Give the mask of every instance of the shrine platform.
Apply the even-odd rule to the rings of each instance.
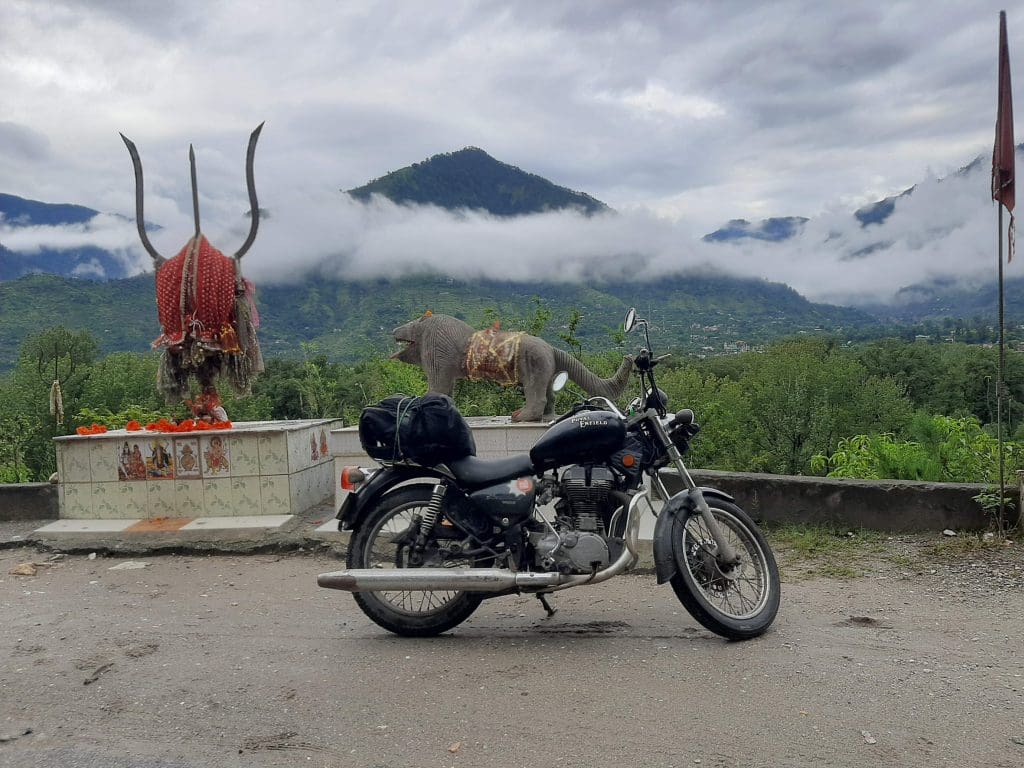
[[[232,429],[177,433],[113,430],[97,435],[56,437],[60,520],[54,528],[69,528],[69,520],[109,520],[112,533],[126,529],[143,520],[169,520],[162,525],[174,527],[181,519],[256,518],[263,524],[301,513],[331,498],[335,483],[328,435],[342,423],[339,419],[233,423]]]

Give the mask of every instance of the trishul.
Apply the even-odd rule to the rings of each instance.
[[[189,394],[189,378],[196,377],[204,394],[215,392],[214,380],[217,375],[226,375],[238,392],[247,392],[253,375],[264,369],[255,331],[259,323],[255,309],[253,285],[242,277],[240,261],[256,238],[260,216],[253,171],[255,150],[263,123],[251,133],[247,149],[246,172],[251,222],[248,237],[232,258],[212,247],[201,232],[194,149],[189,149],[195,233],[177,255],[169,259],[161,255],[150,242],[144,225],[144,186],[142,165],[135,144],[121,133],[133,161],[136,185],[136,222],[142,244],[154,261],[158,314],[162,333],[153,343],[153,348],[164,348],[164,353],[158,375],[158,387],[171,402]]]

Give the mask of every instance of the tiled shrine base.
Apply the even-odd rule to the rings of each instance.
[[[209,528],[211,518],[266,518],[295,515],[331,498],[335,483],[328,437],[342,423],[336,419],[235,423],[232,429],[177,434],[116,430],[99,435],[56,438],[59,491],[60,527],[72,520],[107,521],[120,533],[142,520],[186,520],[182,529]],[[228,527],[223,520],[216,525]]]
[[[62,519],[37,529],[36,533],[46,536],[58,534],[138,534],[186,532],[197,531],[221,531],[251,529],[277,529],[294,519],[294,515],[252,515],[246,516],[187,518],[119,519]]]

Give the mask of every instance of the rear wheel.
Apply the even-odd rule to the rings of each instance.
[[[678,598],[697,621],[710,630],[729,639],[742,640],[753,638],[766,631],[776,616],[780,600],[780,579],[777,565],[771,549],[756,525],[742,509],[731,503],[716,499],[707,499],[709,507],[723,535],[740,557],[738,565],[722,568],[715,557],[717,546],[703,518],[696,510],[678,516],[673,527],[672,542],[677,571],[670,581]]]
[[[468,559],[451,555],[443,545],[446,541],[435,535],[430,537],[421,556],[412,552],[411,545],[431,497],[432,486],[419,485],[400,489],[385,496],[367,516],[351,540],[347,561],[348,568],[376,568],[387,569],[421,567],[467,568],[475,564]],[[459,591],[432,591],[390,590],[373,592],[359,592],[352,594],[362,611],[379,626],[397,634],[407,636],[433,636],[446,631],[466,620],[484,599],[478,594]],[[439,516],[435,526],[441,526],[443,516]]]

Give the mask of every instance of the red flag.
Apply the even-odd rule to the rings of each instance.
[[[992,171],[992,196],[994,200],[1004,205],[1011,214],[1010,231],[1014,230],[1012,214],[1015,203],[1015,147],[1014,143],[1011,81],[1007,40],[1005,11],[1000,11],[999,67],[998,65],[998,103]],[[1013,259],[1012,239],[1008,255],[1008,262]]]

